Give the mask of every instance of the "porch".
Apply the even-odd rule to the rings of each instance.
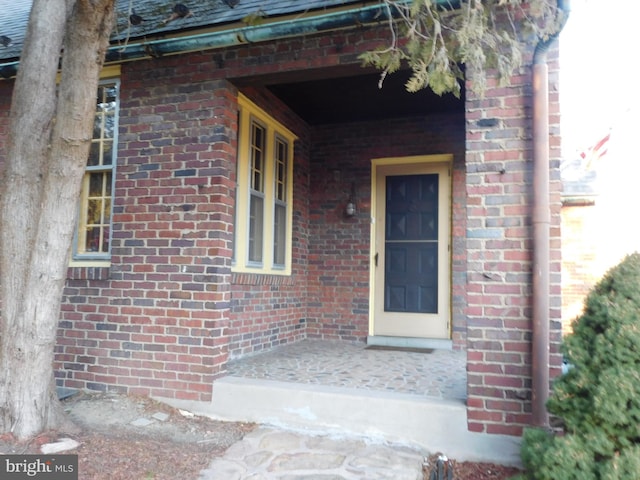
[[[508,464],[519,464],[519,438],[468,432],[466,418],[466,352],[450,350],[392,350],[368,347],[362,344],[308,339],[228,362],[228,375],[214,382],[212,403],[204,404],[171,401],[177,406],[221,420],[248,421],[288,428],[339,435],[361,435],[371,440],[418,445],[430,452],[440,451],[459,460],[493,461]]]
[[[382,347],[369,347],[363,344],[336,341],[305,340],[279,347],[266,352],[231,361],[227,366],[228,377],[294,383],[301,385],[331,387],[411,395],[424,399],[452,401],[463,404],[466,398],[466,352],[449,350],[427,349],[386,349]]]

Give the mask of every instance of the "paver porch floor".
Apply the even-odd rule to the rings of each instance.
[[[364,344],[308,339],[230,361],[227,366],[229,376],[286,382],[402,393],[446,400],[464,401],[466,397],[466,351],[434,350],[429,353],[409,351],[369,349]]]

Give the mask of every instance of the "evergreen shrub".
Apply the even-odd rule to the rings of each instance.
[[[522,458],[526,473],[524,477],[533,480],[640,480],[640,253],[634,253],[610,270],[593,289],[586,299],[583,313],[574,323],[572,333],[566,336],[563,345],[563,353],[570,366],[569,370],[555,381],[553,391],[547,404],[548,412],[562,421],[562,431],[553,433],[538,429],[526,429],[523,437]]]

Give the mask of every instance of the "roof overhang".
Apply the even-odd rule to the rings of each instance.
[[[235,46],[333,31],[359,26],[385,23],[395,13],[381,1],[352,7],[324,10],[320,13],[312,12],[272,20],[268,18],[255,25],[238,24],[194,33],[174,32],[168,37],[165,31],[162,38],[147,37],[113,44],[108,49],[105,60],[105,65],[152,58]],[[20,61],[16,60],[0,62],[0,77],[10,78],[16,74]],[[435,0],[445,8],[456,8],[458,1]]]

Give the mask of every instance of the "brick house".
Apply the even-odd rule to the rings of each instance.
[[[227,361],[306,338],[457,349],[467,353],[467,426],[471,432],[517,435],[532,422],[532,328],[534,251],[533,46],[522,70],[507,88],[490,81],[483,99],[466,90],[462,98],[404,91],[405,73],[392,74],[378,90],[378,73],[362,67],[358,54],[388,43],[388,26],[378,2],[346,1],[269,2],[260,5],[266,18],[253,25],[245,21],[259,3],[242,0],[232,8],[224,1],[190,4],[193,15],[159,24],[171,14],[172,4],[138,0],[135,12],[146,20],[132,26],[124,13],[118,19],[119,38],[110,49],[97,99],[96,125],[61,315],[56,361],[58,385],[72,388],[111,389],[178,400],[210,402],[212,384],[225,374]],[[549,271],[550,377],[560,370],[560,241],[559,112],[556,52],[549,53]],[[0,51],[0,143],[6,134],[10,96],[30,2],[23,0],[3,9],[0,23],[14,42]]]

